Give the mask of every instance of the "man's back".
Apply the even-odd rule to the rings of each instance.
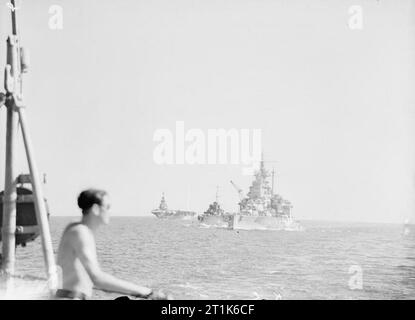
[[[118,278],[101,270],[97,257],[94,232],[98,227],[109,223],[109,213],[110,205],[109,198],[105,191],[94,189],[89,189],[82,192],[78,198],[78,205],[82,212],[82,218],[80,222],[71,224],[65,229],[59,246],[58,259],[58,264],[62,269],[62,284],[60,289],[56,293],[56,298],[73,298],[84,299],[91,296],[93,287],[104,291],[120,293],[147,299],[165,299],[170,298],[161,291],[155,292],[150,288],[138,285]]]
[[[57,260],[58,265],[62,268],[62,289],[70,290],[70,291],[83,293],[88,296],[92,296],[92,290],[93,284],[87,272],[81,262],[77,254],[79,246],[81,246],[88,241],[88,246],[95,247],[95,243],[93,235],[89,228],[81,223],[72,223],[66,227],[60,242]]]

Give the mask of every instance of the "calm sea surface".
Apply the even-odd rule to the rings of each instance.
[[[159,220],[154,217],[112,218],[110,225],[101,228],[96,237],[99,259],[103,269],[117,276],[139,284],[166,289],[177,299],[333,299],[415,299],[415,235],[403,236],[401,225],[336,223],[330,222],[302,222],[305,231],[238,231],[210,228],[200,228],[196,222]],[[17,248],[17,269],[19,273],[45,277],[40,238],[25,248]],[[52,217],[50,222],[54,249],[57,249],[59,239],[65,225],[77,218]],[[113,299],[119,295],[96,291],[93,299]]]

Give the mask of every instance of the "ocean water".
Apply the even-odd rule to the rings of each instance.
[[[165,289],[177,299],[415,299],[415,234],[403,235],[403,225],[320,222],[301,222],[305,229],[301,231],[240,231],[212,228],[200,228],[197,222],[159,220],[154,217],[113,217],[109,226],[101,227],[96,238],[99,260],[103,269],[121,278],[143,285]],[[44,277],[44,265],[39,238],[25,248],[17,248],[17,273],[36,277]],[[51,217],[50,221],[54,250],[58,248],[58,242],[64,227],[77,218]],[[120,295],[95,291],[93,299],[112,299]]]

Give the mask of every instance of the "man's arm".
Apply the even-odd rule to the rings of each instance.
[[[89,229],[83,225],[78,228],[76,228],[71,232],[73,233],[71,238],[76,254],[96,287],[102,290],[114,292],[146,298],[152,295],[152,289],[143,286],[139,286],[134,284],[117,278],[101,270],[98,262],[94,237]]]

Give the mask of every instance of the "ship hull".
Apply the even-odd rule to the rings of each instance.
[[[232,228],[233,219],[232,215],[202,215],[198,217],[200,224],[206,226],[210,227],[223,228]]]
[[[180,211],[161,211],[155,210],[151,212],[158,218],[161,219],[172,219],[189,220],[194,219],[196,216],[196,212]]]
[[[251,216],[247,215],[235,214],[233,217],[232,225],[232,229],[237,230],[279,230],[294,231],[298,231],[302,229],[298,222],[288,217],[283,216],[279,217],[273,216]]]

